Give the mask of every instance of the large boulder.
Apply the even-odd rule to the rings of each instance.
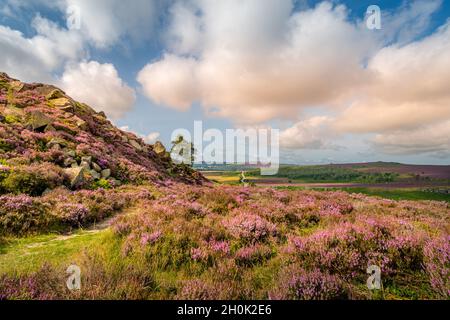
[[[62,98],[65,98],[65,93],[62,91],[58,89],[55,89],[50,92],[50,93],[46,95],[46,99],[49,100],[54,100]]]
[[[142,147],[138,142],[134,140],[130,140],[129,142],[136,150],[141,151],[142,151]]]
[[[159,141],[157,141],[153,146],[153,151],[159,156],[164,157],[166,153],[166,149],[163,144]]]
[[[83,181],[84,183],[84,177],[85,169],[82,167],[76,167],[74,168],[70,168],[64,169],[65,174],[69,177],[70,182],[70,186],[72,189],[76,187],[82,183]]]
[[[74,116],[73,119],[73,121],[75,121],[76,126],[80,129],[84,131],[86,131],[88,128],[87,122],[76,116]]]
[[[97,163],[93,162],[92,161],[91,165],[94,171],[95,170],[97,172],[101,172],[102,169],[101,168]]]
[[[29,124],[32,128],[34,130],[41,131],[39,130],[44,130],[45,128],[46,127],[52,123],[52,119],[50,118],[40,111],[36,110],[30,112],[29,117]]]
[[[107,179],[111,176],[111,170],[109,169],[105,169],[101,171],[101,174],[102,178]]]
[[[51,106],[58,108],[66,112],[73,113],[74,111],[74,106],[72,102],[72,101],[67,98],[64,97],[62,98],[55,99],[50,101]]]

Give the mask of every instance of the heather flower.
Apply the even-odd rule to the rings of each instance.
[[[220,288],[214,285],[210,284],[198,279],[188,280],[182,283],[182,287],[178,294],[176,298],[182,300],[212,300],[217,299],[220,293]]]
[[[252,241],[257,241],[262,240],[271,235],[275,234],[276,230],[276,226],[263,218],[257,215],[244,212],[239,214],[224,222],[224,225],[234,237],[238,239],[242,239]]]
[[[145,233],[141,236],[141,240],[140,242],[142,246],[143,246],[155,243],[157,241],[161,238],[162,234],[162,232],[161,231],[157,231],[150,234],[146,233]]]
[[[261,263],[272,256],[272,251],[269,247],[257,244],[252,246],[242,248],[238,250],[235,254],[235,259],[237,264],[244,265],[249,265],[259,263]]]
[[[230,247],[229,242],[225,241],[217,241],[213,240],[208,243],[210,249],[214,252],[224,254],[228,254],[230,251]]]
[[[7,195],[0,197],[0,234],[12,234],[19,235],[47,228],[52,223],[52,217],[49,213],[49,205],[46,203],[26,195],[19,195],[17,196]]]
[[[303,269],[292,268],[283,274],[279,282],[280,284],[278,289],[268,295],[271,299],[282,300],[290,299],[299,300],[318,300],[341,299],[346,297],[344,286],[337,276],[330,275],[326,273],[322,273],[320,270],[316,269],[312,271],[307,271]]]
[[[58,217],[60,218],[62,222],[71,226],[76,227],[83,225],[87,219],[89,215],[89,210],[85,206],[81,204],[67,203],[63,203],[58,205],[56,212]]]
[[[191,251],[191,258],[196,261],[202,261],[207,259],[208,258],[208,254],[207,253],[204,249],[200,248],[192,248]]]
[[[424,256],[424,267],[429,276],[431,285],[434,290],[440,297],[448,299],[450,296],[450,239],[449,235],[444,237],[440,237],[428,242],[423,248]]]

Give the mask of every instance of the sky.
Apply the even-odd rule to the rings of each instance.
[[[229,128],[272,128],[280,130],[281,162],[304,164],[383,161],[423,164],[450,164],[450,0],[383,0],[316,1],[308,0],[95,0],[0,0],[0,70],[23,81],[52,83],[60,87],[75,99],[87,103],[98,111],[105,111],[115,125],[142,136],[149,143],[159,140],[168,145],[174,130],[180,128],[193,129],[194,121],[201,120],[205,129],[214,128],[224,131]],[[381,29],[367,28],[367,8],[376,4],[380,9]]]

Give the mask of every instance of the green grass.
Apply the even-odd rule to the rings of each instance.
[[[319,188],[313,188],[314,190],[321,191],[339,190],[351,193],[360,193],[365,194],[371,196],[376,196],[387,199],[396,200],[426,200],[441,201],[450,202],[450,194],[442,194],[427,192],[419,190],[409,189],[393,189],[371,188],[352,187],[346,188]],[[301,190],[312,189],[298,186],[280,186],[275,189],[296,190]]]
[[[450,194],[441,194],[421,191],[419,190],[383,189],[373,188],[345,188],[341,190],[351,193],[361,193],[373,196],[377,196],[388,199],[397,200],[428,200],[443,201],[450,202]]]
[[[32,272],[38,270],[45,262],[57,266],[64,264],[70,264],[75,256],[86,249],[95,246],[100,246],[104,244],[109,232],[105,230],[97,232],[79,231],[67,237],[54,234],[46,235],[32,236],[24,238],[11,238],[4,240],[0,246],[0,274],[20,273],[19,274]]]

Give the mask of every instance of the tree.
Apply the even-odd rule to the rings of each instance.
[[[170,152],[172,159],[175,163],[181,164],[181,163],[192,166],[195,160],[195,153],[196,151],[192,142],[186,141],[182,135],[178,135],[172,142],[172,147]]]

